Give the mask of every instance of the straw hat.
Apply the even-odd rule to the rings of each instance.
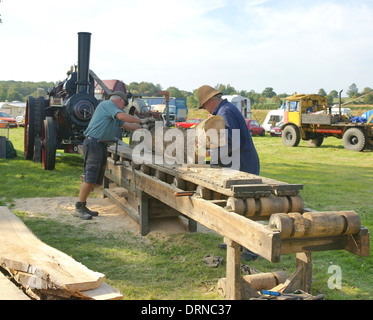
[[[216,95],[219,94],[221,94],[221,92],[219,92],[210,86],[208,85],[202,85],[198,90],[199,108],[200,109],[202,109],[204,104],[205,103],[210,99]]]

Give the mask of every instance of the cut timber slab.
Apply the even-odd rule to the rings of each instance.
[[[25,294],[1,272],[0,273],[0,300],[30,300],[30,298]]]
[[[99,288],[82,292],[81,291],[82,296],[88,298],[86,299],[101,300],[119,300],[123,298],[123,295],[117,290],[110,287],[105,281]]]
[[[106,275],[92,271],[69,256],[47,245],[38,239],[26,226],[23,222],[6,207],[0,207],[0,265],[13,275],[22,274],[18,279],[24,279],[25,283],[20,283],[24,286],[32,290],[64,290],[72,292],[86,291],[96,289],[102,285]]]

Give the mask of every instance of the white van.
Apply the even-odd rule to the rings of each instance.
[[[342,115],[346,115],[350,117],[351,117],[351,110],[350,108],[346,108],[342,107],[341,110]],[[331,114],[339,114],[339,106],[337,105],[333,105],[333,107],[331,109]]]
[[[166,105],[164,104],[159,104],[155,105],[151,105],[150,110],[153,111],[158,112],[162,114],[162,118],[165,126],[166,124]],[[169,122],[171,126],[175,126],[176,116],[176,107],[173,105],[169,105]]]
[[[231,103],[237,107],[244,117],[246,119],[250,119],[251,117],[251,106],[250,101],[248,98],[240,96],[241,95],[224,95],[223,94],[222,99],[226,99]]]
[[[275,126],[276,126],[283,121],[284,111],[283,109],[278,109],[276,110],[270,110],[267,115],[262,125],[262,126],[265,130],[269,132],[275,121]]]

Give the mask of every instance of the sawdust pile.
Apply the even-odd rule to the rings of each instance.
[[[91,220],[83,220],[73,216],[75,208],[76,197],[37,198],[31,198],[15,199],[15,207],[11,209],[16,211],[25,212],[27,216],[45,218],[77,226],[81,224],[88,224],[91,231],[102,233],[117,233],[130,231],[136,234],[140,233],[139,225],[118,206],[108,198],[103,198],[102,193],[102,188],[96,188],[94,197],[90,197],[87,202],[87,206],[91,209],[99,212],[99,216],[95,217]],[[188,231],[188,221],[184,218],[180,216],[178,217],[172,217],[152,219],[149,224],[149,231],[154,235],[157,233],[179,233]],[[205,232],[209,230],[200,225],[198,231]]]

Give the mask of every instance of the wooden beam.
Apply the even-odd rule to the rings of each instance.
[[[279,231],[273,231],[258,223],[232,212],[230,212],[213,203],[195,196],[181,197],[175,197],[175,192],[181,190],[169,184],[147,175],[138,170],[135,170],[136,187],[155,198],[156,198],[190,218],[200,223],[226,237],[244,246],[248,249],[254,252],[272,262],[279,262],[280,258],[281,242]],[[114,165],[114,161],[108,158],[108,170],[110,171]],[[133,172],[127,172],[131,169],[123,167],[124,174],[128,176]],[[121,184],[126,182],[122,179],[116,179]]]

